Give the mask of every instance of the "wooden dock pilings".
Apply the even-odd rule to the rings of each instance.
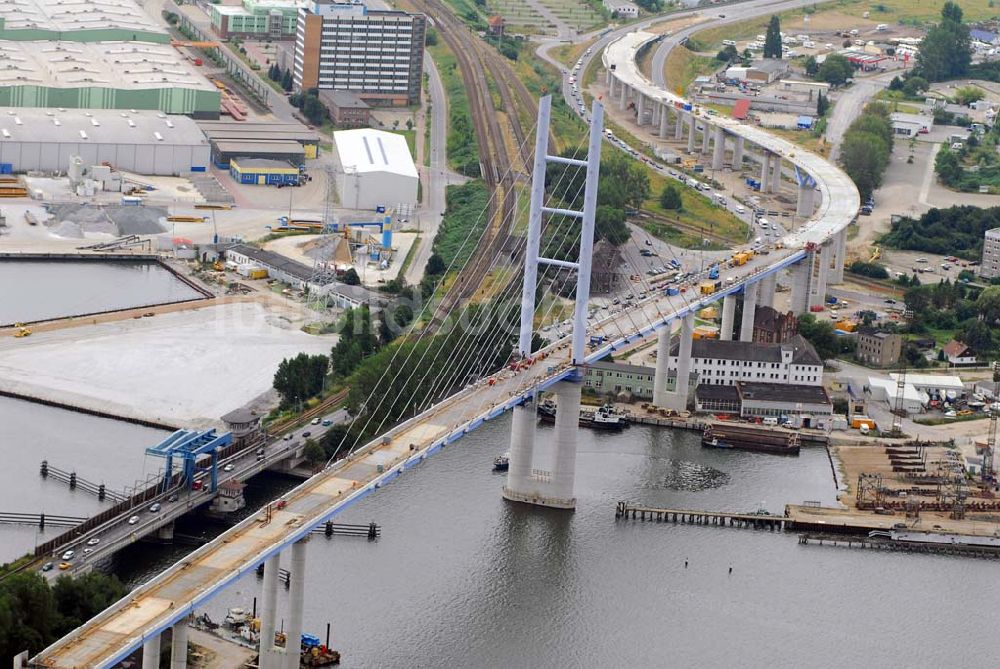
[[[752,513],[738,513],[732,512],[657,508],[631,505],[627,502],[621,500],[616,507],[615,518],[636,520],[700,525],[723,526],[780,531],[785,530],[789,519],[783,516]]]
[[[843,547],[885,551],[931,554],[957,555],[967,557],[976,557],[996,559],[1000,559],[1000,549],[984,546],[978,546],[963,544],[946,544],[897,541],[859,536],[807,533],[799,534],[799,544]]]

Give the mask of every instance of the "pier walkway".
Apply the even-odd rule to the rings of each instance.
[[[616,505],[615,519],[632,519],[689,524],[726,526],[781,531],[785,529],[789,518],[761,513],[748,513],[658,508],[632,505],[623,501]]]

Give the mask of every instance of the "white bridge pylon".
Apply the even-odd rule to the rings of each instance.
[[[598,100],[593,101],[587,159],[578,159],[547,155],[552,97],[548,95],[540,100],[536,136],[522,294],[518,352],[524,358],[531,355],[539,263],[575,271],[576,278],[574,318],[572,336],[572,363],[578,366],[585,362],[587,339],[587,323],[601,150],[603,133],[603,106]],[[578,367],[575,374],[553,387],[558,401],[554,440],[535,444],[535,407],[528,401],[514,408],[508,476],[502,495],[508,500],[564,509],[576,508],[574,493],[578,420],[582,388],[582,375]],[[577,262],[539,257],[543,218],[546,214],[573,217],[581,221],[581,236]],[[545,206],[545,182],[548,163],[559,163],[586,170],[583,206],[581,211]]]

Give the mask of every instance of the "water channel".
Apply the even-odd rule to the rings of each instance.
[[[112,262],[85,261],[1,260],[0,265],[0,285],[7,287],[0,303],[0,325],[96,313],[112,310],[147,306],[198,298],[202,295],[157,263],[116,261]]]
[[[306,628],[322,636],[330,621],[333,645],[344,653],[343,667],[464,667],[675,666],[679,667],[978,666],[986,653],[977,617],[993,609],[996,565],[990,561],[799,545],[795,535],[741,529],[614,521],[614,504],[621,499],[676,508],[750,510],[761,504],[778,513],[786,502],[836,501],[831,469],[825,449],[808,447],[796,458],[702,449],[695,434],[636,426],[617,436],[581,431],[575,514],[511,505],[500,498],[503,477],[489,471],[493,456],[507,448],[509,425],[506,419],[490,423],[345,512],[338,521],[382,524],[380,540],[315,537],[310,541],[307,572]],[[178,559],[188,549],[138,545],[119,559],[117,571],[133,583]],[[249,607],[261,584],[250,575],[219,595],[205,610],[218,621],[230,606]],[[263,499],[295,483],[271,478],[254,492]],[[540,438],[552,436],[544,426]]]

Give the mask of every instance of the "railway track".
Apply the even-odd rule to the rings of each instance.
[[[530,118],[537,114],[537,104],[500,55],[470,30],[442,0],[404,0],[411,10],[422,12],[431,18],[442,39],[455,56],[469,101],[470,114],[479,151],[482,175],[490,193],[490,203],[486,213],[488,220],[486,233],[455,280],[455,284],[438,307],[434,321],[438,323],[459,302],[474,296],[488,273],[494,259],[508,243],[516,221],[518,200],[517,183],[525,181],[532,163],[532,150],[521,122],[520,110]],[[489,83],[490,78],[494,81],[515,147],[511,149],[495,109]]]

